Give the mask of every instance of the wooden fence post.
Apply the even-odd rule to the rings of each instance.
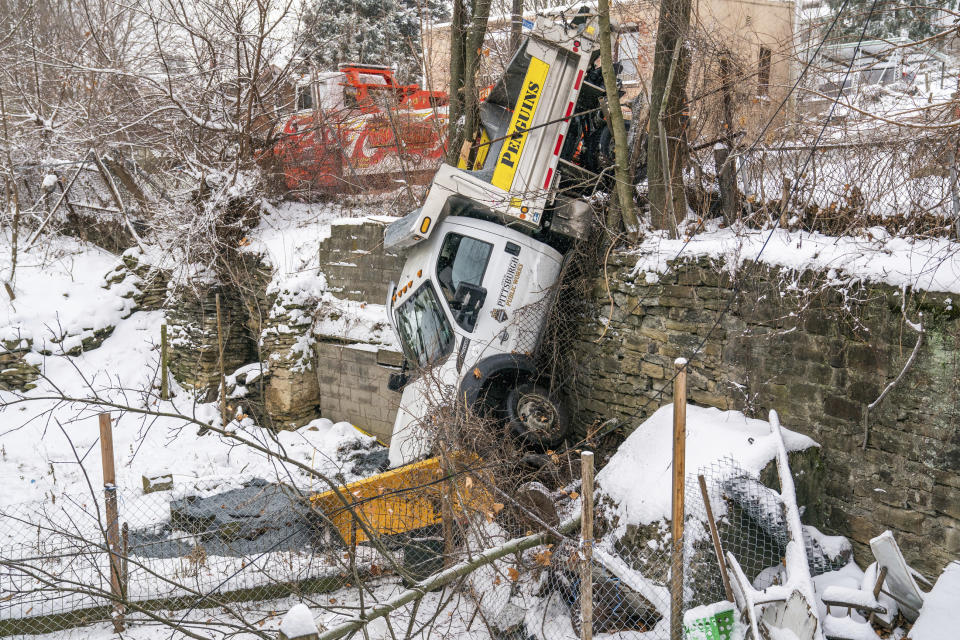
[[[227,405],[225,380],[224,359],[222,332],[222,324],[220,300],[220,294],[216,293],[215,298],[217,325],[218,355],[220,379],[221,428],[226,428],[228,423],[227,416]]]
[[[162,400],[169,400],[168,369],[168,352],[167,329],[166,323],[161,325],[161,349],[160,360],[161,386],[160,395]]]
[[[782,189],[780,207],[779,226],[783,229],[788,229],[789,223],[788,209],[790,205],[790,200],[792,184],[791,180],[788,176],[783,176],[782,181]]]
[[[683,555],[685,464],[686,410],[686,373],[687,359],[679,358],[674,362],[677,370],[674,380],[673,443],[672,518],[671,599],[671,640],[683,640],[683,633],[682,615],[683,611]]]
[[[109,413],[100,413],[99,418],[100,436],[105,502],[106,528],[109,561],[111,592],[114,600],[113,609],[113,624],[115,632],[124,632],[124,595],[122,585],[122,550],[119,530],[113,446],[111,417]]]
[[[593,634],[592,624],[593,610],[592,568],[594,475],[594,454],[588,450],[581,453],[582,476],[581,496],[582,500],[581,527],[583,554],[581,573],[580,603],[581,607],[581,640],[592,640]]]
[[[704,475],[698,474],[698,480],[711,534],[712,541],[717,558],[727,600],[734,603],[734,599],[727,570],[721,541],[713,514],[712,507]]]

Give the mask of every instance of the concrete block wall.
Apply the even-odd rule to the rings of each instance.
[[[398,372],[402,361],[401,353],[361,344],[345,345],[339,336],[317,336],[315,369],[319,390],[319,409],[322,416],[335,421],[347,421],[375,436],[384,443],[389,442],[400,394],[386,388],[390,373]],[[397,279],[403,264],[403,258],[383,252],[383,238],[386,222],[366,220],[359,224],[349,223],[332,225],[330,237],[320,245],[320,269],[326,276],[329,289],[338,298],[382,305],[386,299],[389,283]]]
[[[361,224],[339,224],[332,227],[331,236],[320,245],[320,258],[321,270],[327,278],[329,288],[338,298],[383,305],[386,298],[389,283],[397,279],[403,264],[403,259],[383,251],[383,238],[385,223],[374,221],[365,221]]]
[[[856,287],[844,293],[824,286],[819,274],[791,274],[763,268],[739,279],[736,292],[722,266],[705,261],[685,262],[657,282],[647,283],[644,273],[631,274],[638,256],[613,255],[608,263],[609,287],[602,276],[593,283],[571,359],[577,374],[567,388],[580,432],[613,417],[628,427],[635,426],[663,404],[672,402],[673,359],[693,355],[688,380],[690,401],[702,405],[740,409],[759,418],[776,408],[785,426],[807,434],[822,444],[824,489],[820,504],[808,505],[805,521],[851,538],[860,564],[872,562],[868,540],[888,528],[893,531],[909,563],[933,575],[960,555],[960,308],[945,294],[915,292],[907,305],[907,316],[914,321],[922,310],[927,333],[914,365],[878,408],[870,413],[868,447],[863,450],[863,410],[901,370],[918,336],[902,319],[900,289],[876,285]],[[790,281],[809,293],[780,295]]]
[[[386,445],[389,441],[401,393],[389,390],[387,386],[390,374],[401,371],[402,355],[394,351],[372,348],[366,345],[346,345],[333,342],[319,342],[315,344],[317,374],[321,415],[336,422],[347,421],[375,436]]]

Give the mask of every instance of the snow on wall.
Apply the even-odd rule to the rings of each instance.
[[[826,272],[831,283],[840,286],[854,282],[884,283],[897,287],[910,287],[928,291],[960,293],[960,243],[942,239],[910,239],[893,237],[883,228],[870,229],[870,237],[833,237],[799,231],[734,230],[728,228],[709,230],[691,237],[688,242],[681,239],[671,240],[655,235],[648,236],[633,252],[638,255],[634,273],[648,273],[648,282],[668,269],[667,263],[681,254],[688,259],[707,257],[722,259],[727,269],[732,272],[749,262],[759,260],[766,265],[800,271],[810,269]]]

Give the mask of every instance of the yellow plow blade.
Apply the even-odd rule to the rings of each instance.
[[[370,537],[358,521],[359,519],[374,535],[387,536],[411,532],[442,523],[445,499],[449,507],[449,515],[460,515],[469,510],[493,513],[494,505],[489,495],[475,478],[477,474],[460,469],[452,472],[444,470],[439,458],[430,458],[353,482],[338,488],[339,495],[333,489],[308,497],[313,508],[326,516],[337,530],[345,543],[350,544],[368,541]],[[476,456],[463,461],[475,468],[480,461]]]

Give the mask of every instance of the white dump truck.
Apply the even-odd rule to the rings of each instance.
[[[468,166],[440,165],[421,207],[387,227],[384,249],[406,255],[400,280],[391,287],[387,302],[388,317],[401,343],[408,365],[390,384],[403,391],[388,453],[391,468],[421,459],[430,453],[431,441],[421,425],[431,407],[458,403],[474,409],[481,404],[496,410],[509,422],[511,433],[535,446],[550,447],[561,443],[569,426],[562,406],[549,391],[549,383],[538,373],[534,357],[554,299],[566,247],[589,236],[594,221],[592,208],[576,195],[599,177],[589,169],[594,160],[603,92],[599,70],[596,13],[584,8],[572,15],[538,17],[503,75],[480,106],[481,131]]]

